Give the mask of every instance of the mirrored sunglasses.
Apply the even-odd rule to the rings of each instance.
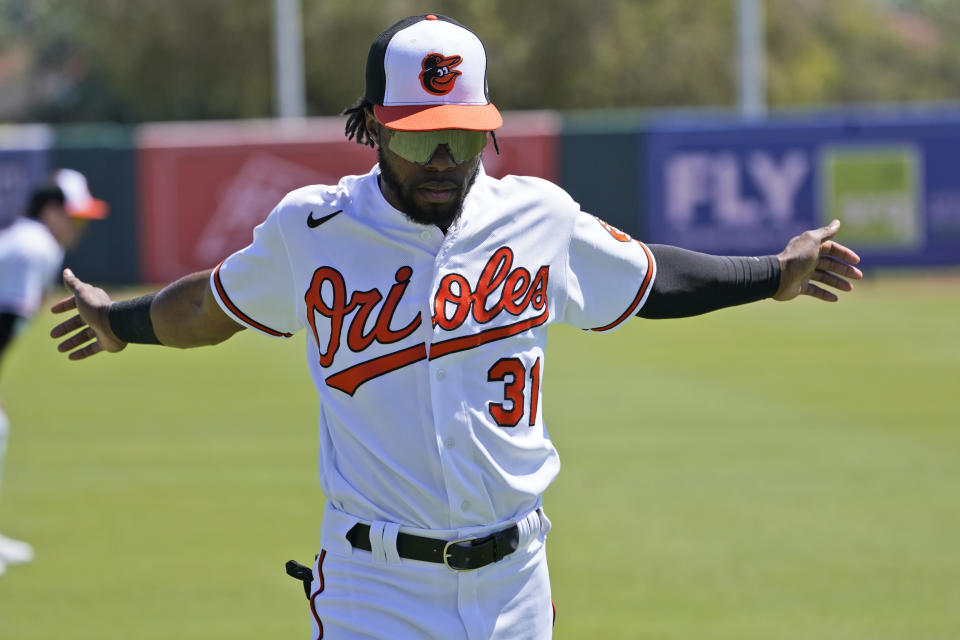
[[[402,131],[390,130],[390,138],[387,146],[392,152],[409,161],[419,164],[426,164],[433,155],[437,147],[442,144],[446,144],[455,163],[461,164],[477,156],[487,144],[487,132],[456,129],[433,131]]]

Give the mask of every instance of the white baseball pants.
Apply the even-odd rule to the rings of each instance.
[[[314,566],[313,582],[309,602],[314,640],[389,639],[487,640],[491,639],[540,640],[552,637],[553,612],[544,541],[551,524],[539,509],[519,521],[520,537],[518,550],[499,561],[476,570],[456,573],[444,565],[400,558],[395,545],[399,525],[382,522],[369,523],[372,551],[354,550],[344,535],[359,520],[327,505],[322,526],[322,549]],[[495,526],[463,530],[431,531],[403,528],[404,533],[450,540],[468,537],[480,537],[513,524],[503,523]]]

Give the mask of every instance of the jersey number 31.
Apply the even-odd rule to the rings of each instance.
[[[487,381],[492,382],[504,382],[504,397],[503,402],[488,402],[489,413],[500,427],[516,427],[523,418],[525,407],[525,392],[527,373],[524,364],[519,358],[511,357],[498,360],[488,371]],[[528,373],[531,381],[530,394],[530,408],[528,422],[530,426],[535,425],[537,416],[540,387],[540,358],[538,358]]]

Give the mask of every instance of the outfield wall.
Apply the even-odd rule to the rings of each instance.
[[[289,124],[272,121],[146,125],[139,130],[137,140],[139,167],[140,270],[147,282],[164,282],[212,266],[250,242],[252,230],[287,192],[306,184],[335,184],[341,176],[368,172],[376,162],[376,153],[370,148],[345,139],[342,118],[308,120]],[[518,113],[506,118],[504,128],[498,133],[502,154],[496,156],[490,144],[483,154],[486,172],[498,177],[509,173],[534,175],[558,182],[557,143],[558,117],[550,113]]]
[[[842,239],[862,254],[868,266],[960,265],[960,109],[928,109],[898,112],[864,109],[774,116],[749,122],[724,112],[506,112],[504,128],[499,132],[500,156],[489,145],[483,154],[487,172],[497,177],[508,173],[539,176],[560,183],[586,209],[641,239],[720,254],[760,254],[778,251],[790,236],[838,216],[844,223]],[[365,172],[377,161],[374,151],[343,139],[343,118],[317,118],[288,123],[271,120],[50,128],[42,125],[0,127],[0,226],[23,208],[29,190],[54,167],[70,166],[86,173],[95,194],[111,203],[111,218],[93,224],[79,247],[67,256],[66,264],[91,281],[110,283],[164,282],[213,265],[249,241],[251,230],[286,192],[304,184],[335,182],[340,175]]]
[[[34,185],[42,181],[49,172],[49,152],[53,138],[53,128],[43,125],[29,125],[25,126],[0,126],[0,228],[10,223],[22,210]]]
[[[64,263],[76,272],[98,282],[139,283],[141,279],[139,256],[141,249],[137,241],[140,218],[137,200],[138,184],[136,177],[138,155],[134,142],[134,129],[130,127],[112,126],[76,126],[58,128],[50,152],[50,166],[55,167],[71,167],[82,171],[87,177],[92,193],[110,204],[110,214],[106,219],[90,223],[78,246],[66,256]]]

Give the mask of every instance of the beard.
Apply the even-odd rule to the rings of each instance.
[[[410,220],[418,224],[435,225],[445,232],[461,214],[466,196],[473,185],[479,172],[479,163],[459,191],[455,200],[447,204],[428,204],[424,206],[417,204],[414,199],[414,192],[421,185],[417,184],[404,185],[391,167],[381,147],[378,146],[377,151],[380,170],[380,177],[392,191],[399,202],[401,212]],[[448,176],[434,176],[432,179],[450,179]]]

